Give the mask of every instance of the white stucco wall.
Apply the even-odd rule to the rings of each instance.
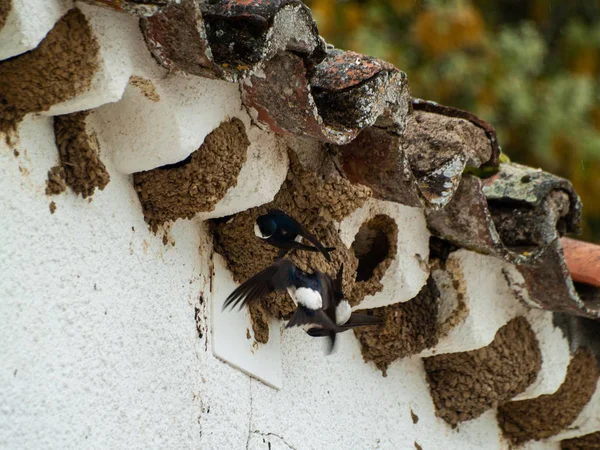
[[[101,106],[88,118],[92,129],[98,134],[102,158],[112,179],[105,189],[85,201],[69,190],[56,197],[45,196],[47,171],[58,162],[51,116],[28,116],[21,125],[13,148],[0,138],[0,399],[0,449],[26,449],[386,449],[438,449],[506,449],[493,410],[454,429],[436,416],[420,358],[414,357],[392,363],[385,378],[370,364],[364,363],[352,332],[340,334],[336,354],[326,357],[321,342],[296,329],[280,333],[281,390],[274,389],[212,356],[213,247],[201,218],[227,215],[271,200],[286,176],[287,159],[280,139],[251,127],[242,107],[236,85],[184,76],[164,77],[146,50],[135,18],[79,4],[89,18],[105,59],[101,72],[90,91],[45,113],[50,115]],[[155,236],[147,227],[129,172],[172,162],[173,148],[156,144],[159,125],[152,126],[155,134],[145,132],[150,111],[174,119],[170,126],[177,128],[177,161],[201,145],[205,135],[227,117],[243,116],[251,142],[248,161],[238,179],[238,185],[227,193],[213,212],[173,223],[168,232],[170,244],[164,245],[162,232]],[[394,207],[393,215],[402,228],[403,265],[394,266],[397,274],[380,304],[411,299],[427,278],[424,258],[428,236],[422,214],[416,208]],[[481,303],[489,276],[468,285],[472,298],[467,300],[480,323],[460,327],[443,346],[444,353],[486,346],[498,328],[513,316],[504,307]],[[11,24],[36,38],[11,53],[33,49],[70,1],[50,1],[50,13],[40,18],[44,26],[34,31],[30,21]],[[139,98],[133,109],[126,82],[131,74],[150,78],[165,104]],[[180,83],[194,88],[188,104],[179,100]],[[525,445],[526,450],[559,449],[558,442]],[[355,227],[341,226],[349,244]],[[117,128],[106,118],[126,117]],[[131,142],[150,153],[132,152]],[[202,120],[202,127],[191,131],[189,124]],[[497,260],[484,267],[496,270],[502,263]],[[56,213],[50,214],[50,201],[56,202]],[[474,263],[470,267],[475,276],[480,268]],[[413,424],[411,410],[420,418]]]
[[[0,360],[0,448],[148,448],[264,449],[318,449],[413,449],[415,440],[424,449],[506,449],[492,412],[454,429],[436,417],[420,359],[416,357],[393,363],[385,379],[372,365],[363,362],[357,341],[352,333],[341,334],[336,354],[326,358],[320,340],[310,339],[300,330],[285,331],[281,337],[283,386],[279,392],[212,357],[210,341],[210,268],[211,248],[204,225],[198,221],[177,221],[168,232],[176,246],[163,245],[161,237],[149,233],[130,176],[120,174],[105,157],[112,180],[103,192],[95,193],[91,202],[67,193],[49,199],[44,193],[47,170],[57,162],[51,117],[28,118],[19,128],[18,158],[3,141],[0,145],[0,206],[1,216],[0,271]],[[202,318],[199,338],[195,317],[197,307]],[[56,201],[57,211],[50,215],[49,201]],[[558,444],[548,443],[536,448],[558,448]],[[410,409],[420,418],[413,425]]]

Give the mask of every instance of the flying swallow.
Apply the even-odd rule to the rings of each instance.
[[[352,313],[351,307],[344,296],[342,286],[343,273],[344,265],[342,264],[338,272],[333,289],[333,302],[324,310],[328,316],[336,325],[335,329],[319,327],[313,327],[307,330],[308,335],[315,337],[329,337],[329,342],[328,353],[332,352],[334,347],[337,333],[343,332],[355,327],[366,326],[379,325],[383,323],[379,317],[362,314]]]
[[[223,309],[239,305],[239,308],[257,301],[273,292],[287,292],[298,307],[286,326],[287,329],[294,326],[311,325],[324,330],[336,329],[336,324],[325,311],[331,308],[334,301],[333,283],[329,275],[321,272],[308,273],[300,269],[291,261],[287,259],[280,259],[265,269],[248,279],[233,291],[224,302]]]
[[[277,259],[282,259],[291,249],[297,249],[315,252],[321,252],[328,261],[332,261],[328,252],[335,251],[335,247],[325,247],[296,220],[280,210],[272,209],[267,214],[259,216],[256,221],[254,228],[255,234],[266,242],[280,249]],[[313,245],[302,244],[303,239]]]

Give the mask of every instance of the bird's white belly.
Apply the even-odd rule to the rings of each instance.
[[[322,308],[322,298],[319,292],[315,290],[308,288],[303,287],[299,288],[289,287],[288,292],[290,296],[295,303],[303,306],[310,309],[315,310]]]
[[[345,324],[350,318],[352,313],[351,308],[349,304],[346,300],[342,300],[336,307],[335,316],[336,314],[336,324],[341,326]]]

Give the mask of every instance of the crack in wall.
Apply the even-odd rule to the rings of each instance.
[[[281,436],[275,433],[269,432],[270,433],[265,433],[258,431],[260,430],[256,430],[249,433],[249,438],[251,434],[256,434],[263,437],[275,437],[277,438],[284,444],[289,448],[293,450],[297,450],[297,448],[291,445]],[[270,449],[270,444],[269,447]]]
[[[248,433],[246,445],[246,450],[249,450],[249,446],[251,435],[253,434],[252,430],[253,408],[252,384],[252,379],[253,378],[249,377],[249,390],[250,406],[250,410],[248,422]]]
[[[298,450],[290,444],[281,436],[275,433],[270,432],[266,433],[259,430],[252,430],[253,416],[254,411],[253,408],[253,394],[252,390],[253,380],[250,376],[249,378],[250,408],[248,423],[248,434],[246,444],[246,450],[250,450],[250,442],[252,435],[258,435],[264,437],[276,437],[284,444],[289,448],[293,450]],[[271,448],[270,443],[267,447]]]

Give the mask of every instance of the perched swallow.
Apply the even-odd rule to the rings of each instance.
[[[324,330],[332,330],[336,328],[336,324],[325,311],[331,308],[334,301],[333,283],[329,275],[321,272],[308,273],[303,271],[288,259],[280,259],[262,271],[248,279],[231,293],[224,303],[223,308],[239,306],[240,310],[244,306],[259,300],[274,291],[281,292],[286,291],[298,307],[286,326],[288,328],[295,326],[312,325]]]
[[[325,247],[297,221],[282,211],[273,209],[266,214],[258,217],[255,223],[254,229],[256,236],[264,240],[268,243],[280,249],[277,259],[282,259],[291,249],[297,249],[315,252],[321,252],[328,261],[332,261],[328,252],[335,251],[335,247]],[[313,245],[308,245],[301,243],[304,239]]]
[[[329,343],[328,354],[334,349],[336,334],[360,326],[366,326],[379,325],[383,323],[379,317],[362,314],[352,313],[351,308],[343,293],[342,284],[344,266],[342,264],[337,274],[336,280],[333,289],[333,302],[324,310],[328,316],[336,325],[335,329],[319,327],[313,327],[307,330],[308,335],[315,337],[329,337]]]

